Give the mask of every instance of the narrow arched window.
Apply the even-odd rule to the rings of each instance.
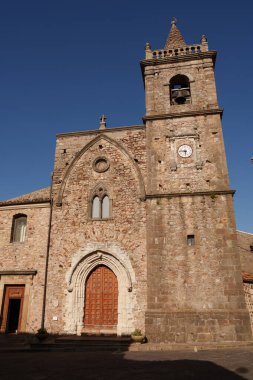
[[[187,76],[183,75],[175,75],[177,76],[172,77],[170,81],[170,89],[171,105],[175,105],[186,104],[191,103],[191,99],[190,84],[189,79]]]
[[[102,200],[102,219],[107,218],[109,218],[110,214],[109,209],[110,207],[109,202],[109,198],[106,194]]]
[[[100,200],[98,196],[96,196],[93,198],[92,207],[92,218],[100,218]]]
[[[91,218],[94,219],[106,219],[110,218],[111,214],[110,199],[105,189],[101,187],[99,187],[94,191],[91,203]]]
[[[11,241],[12,242],[24,242],[25,240],[26,229],[27,223],[27,216],[23,214],[18,214],[13,216],[12,226]]]

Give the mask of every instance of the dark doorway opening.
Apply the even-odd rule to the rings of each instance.
[[[7,327],[6,332],[12,333],[17,332],[18,328],[19,322],[20,313],[21,299],[9,299],[8,316],[7,323]]]
[[[5,285],[2,309],[1,313],[2,317],[0,325],[0,332],[9,333],[20,332],[22,328],[22,313],[24,297],[25,285]],[[23,323],[24,325],[24,320]]]

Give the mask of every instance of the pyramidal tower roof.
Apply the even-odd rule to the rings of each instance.
[[[171,29],[169,34],[165,45],[165,49],[171,49],[179,47],[187,46],[187,45],[179,29],[177,28],[176,23],[177,21],[175,17],[173,17],[171,23]]]

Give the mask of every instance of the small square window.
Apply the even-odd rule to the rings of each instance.
[[[192,246],[195,245],[195,236],[193,235],[187,235],[187,244],[188,246]]]

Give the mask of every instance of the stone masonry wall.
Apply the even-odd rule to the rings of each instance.
[[[245,305],[241,275],[240,260],[235,248],[236,242],[236,236],[234,228],[232,196],[221,195],[214,198],[210,196],[197,196],[150,199],[148,203],[147,217],[150,222],[148,229],[148,308],[146,316],[146,333],[150,340],[155,341],[179,342],[201,341],[248,340],[252,337],[249,328],[249,318]],[[195,235],[195,245],[187,246],[187,235]]]
[[[244,283],[244,288],[246,303],[247,307],[249,311],[251,322],[252,334],[253,332],[253,283]]]
[[[148,193],[189,192],[204,191],[229,190],[229,185],[225,153],[215,83],[213,63],[211,58],[163,63],[157,65],[145,67],[146,115],[148,119],[146,123],[147,129],[148,169]],[[189,77],[191,93],[191,102],[186,104],[171,105],[169,84],[171,78],[179,74]],[[178,148],[183,144],[188,144],[192,149],[193,153],[187,160],[178,154]],[[209,115],[204,113],[211,112]]]
[[[133,287],[131,295],[132,309],[131,321],[128,321],[128,329],[139,328],[144,329],[144,312],[146,308],[146,217],[145,202],[141,201],[141,185],[136,166],[144,173],[146,168],[145,128],[133,129],[118,131],[103,131],[103,137],[99,131],[76,136],[68,135],[59,137],[57,142],[55,167],[54,198],[57,199],[61,187],[64,183],[64,189],[62,199],[62,206],[54,205],[53,214],[48,284],[47,325],[52,332],[64,332],[71,323],[69,312],[70,307],[68,289],[68,280],[73,269],[82,259],[82,252],[101,250],[113,255],[116,253],[126,264],[130,259],[128,270],[132,273]],[[92,195],[94,190],[98,185],[107,190],[112,206],[111,217],[107,220],[91,220],[90,210]],[[110,163],[109,169],[103,173],[96,172],[93,168],[94,160],[100,156],[106,157]],[[66,173],[66,161],[71,165],[71,160],[80,150],[84,149],[64,179],[64,173]],[[97,137],[101,137],[86,150],[85,145]],[[120,146],[106,139],[105,135],[121,144]]]
[[[31,281],[27,279],[27,275],[13,275],[9,276],[1,275],[0,284],[2,284],[0,297],[2,298],[4,289],[4,284],[17,284],[29,286],[29,295],[26,326],[24,331],[31,332],[36,332],[41,323],[42,303],[44,284],[45,264],[47,245],[47,240],[49,217],[49,206],[45,207],[37,207],[26,205],[3,208],[0,209],[0,270],[19,271],[35,270],[38,272]],[[21,243],[15,242],[10,242],[13,216],[19,213],[27,214],[27,224],[25,241]]]
[[[146,115],[158,115],[176,112],[177,113],[179,109],[178,105],[170,105],[170,95],[169,82],[172,77],[179,74],[185,75],[190,79],[191,99],[191,104],[180,105],[180,112],[189,111],[198,111],[201,109],[208,109],[217,108],[217,99],[213,65],[211,58],[207,58],[202,60],[196,60],[184,62],[178,62],[167,64],[161,64],[158,66],[149,66],[145,68],[145,73],[146,77],[145,82],[146,86]]]
[[[148,307],[146,315],[146,332],[149,340],[159,342],[187,342],[249,340],[251,336],[249,317],[244,298],[239,255],[237,249],[235,225],[232,197],[230,191],[220,117],[221,111],[218,107],[214,74],[214,65],[211,58],[194,56],[196,59],[181,58],[158,60],[143,62],[146,94],[146,116],[148,163],[147,193],[149,194],[147,205],[147,233]],[[191,96],[190,104],[171,105],[169,82],[171,78],[179,74],[189,77]],[[179,147],[185,144],[191,147],[192,153],[188,158],[182,157],[178,154]],[[195,245],[187,246],[187,235],[195,235]],[[207,194],[200,196],[202,192]]]
[[[205,116],[183,117],[165,121],[158,120],[151,122],[147,122],[147,143],[149,147],[149,192],[160,193],[177,192],[208,191],[223,190],[228,188],[228,178],[226,170],[226,163],[220,119],[220,115],[212,115],[207,118]],[[187,159],[180,157],[177,152],[180,145],[187,144],[191,146],[193,150],[192,156]]]
[[[248,272],[253,274],[253,251],[250,250],[250,245],[253,245],[253,234],[240,231],[237,231],[237,245],[238,251],[240,255],[241,265],[243,271]]]
[[[238,251],[240,255],[241,266],[243,272],[247,272],[250,276],[252,282],[253,274],[253,251],[251,251],[250,246],[253,245],[253,234],[240,231],[237,231],[237,245]],[[252,331],[253,331],[253,283],[247,282],[245,278],[244,286],[245,298],[248,309],[250,314]]]

